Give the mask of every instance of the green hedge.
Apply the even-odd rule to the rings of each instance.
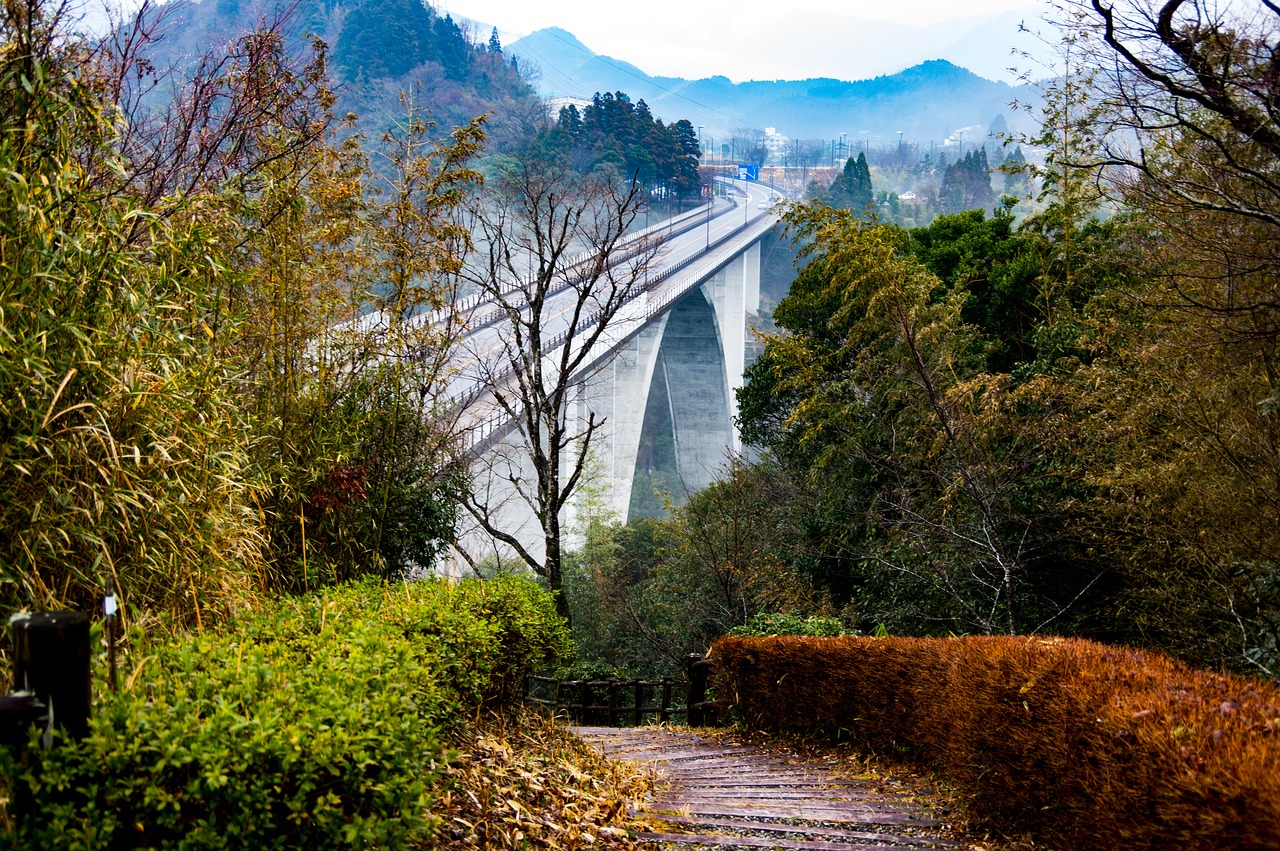
[[[773,613],[759,612],[752,616],[746,624],[732,628],[725,635],[732,637],[765,637],[778,635],[824,637],[835,637],[851,634],[838,618],[814,615],[805,617],[787,613]]]
[[[0,749],[0,773],[12,799],[5,839],[17,847],[46,848],[162,847],[166,848],[401,848],[429,846],[433,830],[432,806],[444,791],[450,736],[481,705],[509,698],[513,681],[569,649],[569,637],[548,596],[530,581],[507,577],[490,583],[351,584],[303,598],[287,598],[245,617],[224,632],[195,635],[137,651],[132,662],[132,688],[99,697],[88,738],[80,742],[61,741],[50,751],[29,747],[25,765]]]

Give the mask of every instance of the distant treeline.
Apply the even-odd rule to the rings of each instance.
[[[701,191],[698,167],[700,148],[696,130],[686,118],[669,125],[654,117],[644,99],[633,104],[626,93],[598,94],[580,112],[574,104],[563,107],[554,126],[539,137],[537,144],[545,155],[570,160],[579,171],[587,172],[602,168],[612,168],[629,177],[634,176],[646,185],[681,198],[697,194]]]

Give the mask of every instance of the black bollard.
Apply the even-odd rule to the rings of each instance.
[[[47,708],[50,725],[62,728],[73,738],[82,738],[87,734],[91,699],[90,622],[86,614],[75,612],[51,612],[47,613],[20,613],[10,618],[14,650],[14,688],[31,694]]]
[[[46,715],[45,706],[32,695],[25,693],[0,695],[0,746],[22,748],[28,742],[29,730],[32,724],[42,722]]]

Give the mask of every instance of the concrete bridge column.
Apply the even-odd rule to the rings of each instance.
[[[736,420],[737,410],[736,390],[742,387],[747,335],[746,318],[748,313],[755,315],[759,308],[760,274],[760,247],[757,241],[703,285],[703,293],[714,308],[716,320],[715,325],[723,354],[730,421]],[[735,426],[729,446],[736,452],[741,451],[741,441]]]
[[[621,521],[627,517],[645,414],[645,407],[668,317],[666,313],[654,319],[638,333],[619,345],[610,361],[592,373],[585,384],[577,412],[577,422],[584,428],[588,413],[593,411],[598,421],[603,418],[604,423],[592,441],[592,478],[585,484],[596,489],[605,505]]]
[[[650,388],[654,379],[664,382],[675,444],[677,472],[685,488],[693,492],[712,483],[725,464],[728,453],[742,450],[734,421],[737,411],[735,390],[741,386],[747,339],[746,315],[759,311],[760,247],[756,242],[713,276],[617,346],[616,352],[582,378],[566,413],[569,422],[580,431],[591,411],[603,424],[593,440],[590,474],[584,484],[620,519],[627,518]],[[501,437],[488,445],[483,458],[476,458],[477,487],[487,491],[506,524],[533,553],[542,552],[541,530],[525,499],[534,487],[533,471],[515,426],[507,424]],[[584,503],[582,490],[560,518],[570,546],[576,545]],[[485,540],[477,555],[503,556],[502,547]],[[565,457],[563,471],[568,476],[573,457]],[[475,542],[475,529],[463,539]]]
[[[742,255],[745,264],[744,269],[744,280],[745,302],[746,311],[752,315],[758,315],[760,300],[761,242],[754,242]]]
[[[706,294],[706,286],[689,293],[669,314],[662,347],[662,380],[666,382],[676,453],[677,471],[684,486],[692,492],[710,484],[726,461],[726,450],[734,446],[734,431],[731,418],[721,336],[716,328],[715,313]]]

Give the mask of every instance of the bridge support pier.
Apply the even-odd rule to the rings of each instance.
[[[726,374],[726,362],[720,335],[716,330],[715,314],[703,287],[690,293],[670,312],[662,347],[662,374],[658,379],[665,382],[675,443],[677,473],[685,488],[691,492],[709,486],[726,460],[726,452],[734,448],[735,442]]]
[[[736,422],[737,410],[736,390],[742,388],[747,336],[746,316],[758,314],[760,286],[760,246],[757,241],[704,284],[701,290],[715,310],[715,326],[723,356],[725,384],[728,390],[728,409],[731,422]],[[734,425],[730,444],[725,445],[737,453],[741,450],[740,434]]]
[[[598,419],[602,414],[606,422],[593,443],[594,471],[601,479],[597,484],[604,506],[620,519],[627,519],[646,409],[645,405],[658,363],[658,351],[662,345],[670,313],[657,317],[636,334],[620,345],[611,361],[591,377],[579,397],[578,421],[585,423],[589,411],[595,411]]]
[[[591,499],[619,520],[627,520],[652,382],[663,381],[675,446],[676,471],[685,489],[692,492],[712,484],[731,454],[742,451],[735,423],[737,412],[736,390],[743,385],[748,315],[759,311],[760,247],[755,241],[711,276],[680,285],[684,295],[660,303],[663,307],[648,313],[645,301],[634,301],[635,316],[619,323],[611,357],[606,347],[596,365],[584,376],[565,416],[582,428],[591,414],[604,423],[593,438],[591,468],[561,520],[566,543],[570,548],[581,544],[583,513]],[[535,477],[519,434],[508,424],[509,433],[491,437],[483,458],[475,459],[476,487],[498,513],[503,527],[511,531],[535,558],[544,551],[541,529],[528,503]],[[458,542],[473,560],[488,557],[502,563],[511,560],[509,549],[472,528]],[[664,293],[657,289],[651,296],[662,300]]]

